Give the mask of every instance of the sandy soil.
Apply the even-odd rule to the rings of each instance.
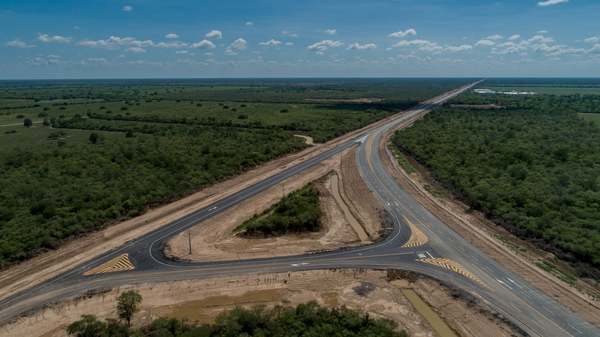
[[[355,205],[347,202],[346,189],[354,192],[358,188],[362,191],[367,186],[353,186],[358,173],[354,160],[354,150],[350,150],[322,163],[312,169],[307,171],[265,191],[237,205],[231,209],[210,219],[175,237],[167,243],[166,254],[179,259],[198,261],[212,261],[257,258],[298,254],[314,251],[330,250],[346,246],[370,243],[377,235],[379,224],[376,211],[371,210],[363,215]],[[313,180],[321,193],[320,201],[323,212],[323,228],[320,232],[288,235],[274,238],[243,238],[233,234],[234,229],[251,217],[264,211],[280,200],[285,195],[306,185]],[[189,238],[192,242],[192,254],[189,253]],[[348,182],[342,172],[347,173],[349,177]],[[363,209],[374,205],[364,204]]]
[[[385,163],[400,185],[415,197],[424,206],[463,237],[513,273],[516,273],[548,295],[578,314],[582,317],[596,326],[600,326],[600,303],[595,299],[540,268],[534,262],[543,257],[532,253],[534,249],[514,250],[498,237],[510,238],[511,247],[531,247],[531,245],[516,237],[489,220],[482,214],[470,210],[468,206],[457,200],[439,186],[422,166],[410,158],[408,158],[416,172],[408,174],[399,166],[390,151],[383,147],[380,150]],[[431,193],[431,185],[436,185],[436,193]],[[383,143],[388,144],[387,140]]]
[[[136,288],[143,297],[142,310],[136,316],[134,325],[143,325],[158,317],[175,317],[201,322],[211,322],[218,314],[235,306],[272,305],[293,305],[314,301],[329,307],[344,306],[395,321],[413,337],[431,337],[435,335],[425,318],[420,315],[402,293],[402,289],[412,289],[431,305],[433,310],[444,319],[457,334],[464,337],[479,337],[484,330],[488,336],[503,337],[512,336],[510,328],[494,318],[482,308],[453,298],[450,291],[433,280],[419,278],[410,280],[395,277],[390,283],[389,273],[382,271],[347,270],[341,271],[326,270],[280,274],[247,275],[239,277],[219,278],[196,281],[184,281],[144,285]],[[116,318],[114,307],[116,296],[127,287],[88,298],[77,299],[48,308],[32,316],[23,318],[0,328],[0,337],[17,336],[40,337],[65,337],[64,329],[70,323],[78,319],[83,314],[92,313],[101,318]]]
[[[315,145],[315,143],[313,137],[308,136],[304,135],[300,135],[298,134],[293,136],[298,137],[304,139],[306,145]]]

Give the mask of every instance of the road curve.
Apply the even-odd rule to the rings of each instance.
[[[477,82],[442,95],[386,120],[385,124],[377,123],[355,138],[351,139],[204,208],[78,266],[46,282],[0,301],[0,324],[4,324],[17,316],[48,304],[79,296],[93,290],[113,288],[121,285],[182,280],[249,273],[277,272],[337,268],[393,268],[413,271],[425,274],[476,294],[533,336],[600,336],[599,331],[544,295],[535,290],[518,277],[507,272],[468,243],[428,212],[409,195],[399,187],[383,166],[378,150],[383,135],[393,129],[410,124],[436,106],[474,86]],[[236,261],[194,263],[168,260],[162,253],[163,244],[173,236],[307,169],[354,146],[358,146],[357,161],[363,178],[394,219],[394,229],[386,239],[373,245],[316,254]],[[133,271],[85,276],[84,272],[124,253],[128,254],[137,268]],[[455,260],[478,277],[478,281],[444,268],[422,262],[423,257],[445,257]],[[431,239],[428,243],[415,247],[403,247],[412,233],[403,218],[416,224]]]

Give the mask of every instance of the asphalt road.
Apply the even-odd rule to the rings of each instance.
[[[379,157],[378,145],[383,135],[390,130],[407,124],[423,115],[433,107],[472,87],[468,86],[440,96],[398,115],[386,124],[374,126],[361,135],[302,162],[202,209],[104,254],[40,285],[11,296],[0,301],[0,325],[18,316],[49,304],[95,291],[113,288],[121,285],[193,279],[249,273],[278,272],[335,268],[393,268],[419,272],[475,294],[533,336],[555,337],[574,336],[600,336],[599,331],[529,285],[519,277],[508,272],[456,234],[430,213],[396,183],[386,170]],[[362,177],[380,200],[394,220],[394,227],[384,241],[368,246],[309,255],[235,261],[194,263],[168,260],[162,253],[163,244],[171,237],[295,175],[353,146],[358,146],[357,161]],[[84,276],[83,272],[101,264],[126,252],[136,267],[134,271]],[[421,262],[424,257],[434,258],[443,257],[457,262],[478,278],[478,282],[448,269]],[[403,247],[411,235],[410,229],[404,221],[404,216],[418,226],[429,237],[429,242],[421,246],[408,248]]]

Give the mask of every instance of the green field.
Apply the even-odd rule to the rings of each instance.
[[[584,119],[588,121],[590,121],[597,124],[599,127],[600,125],[600,113],[579,113],[578,115]]]
[[[467,79],[451,79],[303,80],[184,80],[60,81],[0,81],[0,267],[4,267],[60,245],[66,239],[99,229],[117,221],[140,214],[149,207],[167,202],[252,168],[262,163],[307,147],[295,134],[309,135],[320,143],[368,124],[467,82]],[[34,121],[32,128],[22,126],[25,118]]]
[[[432,170],[433,175],[458,197],[464,200],[473,208],[482,211],[495,221],[519,236],[555,253],[560,257],[575,264],[582,275],[598,279],[600,274],[600,129],[597,125],[587,122],[578,116],[577,110],[586,111],[589,103],[584,97],[539,95],[528,97],[491,96],[468,93],[453,100],[481,104],[495,103],[503,109],[439,108],[410,128],[397,133],[393,140],[395,145]]]

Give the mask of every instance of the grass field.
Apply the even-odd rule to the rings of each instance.
[[[39,81],[0,81],[0,268],[25,259],[45,250],[57,248],[67,238],[102,228],[113,222],[140,214],[148,207],[167,202],[286,154],[300,150],[308,146],[294,134],[308,135],[320,143],[361,127],[467,82],[467,79],[303,80],[207,80]],[[25,118],[37,122],[30,128],[22,126]]]
[[[600,126],[600,114],[598,113],[579,113],[578,115],[584,119],[588,121],[590,121],[596,123],[596,125]]]

